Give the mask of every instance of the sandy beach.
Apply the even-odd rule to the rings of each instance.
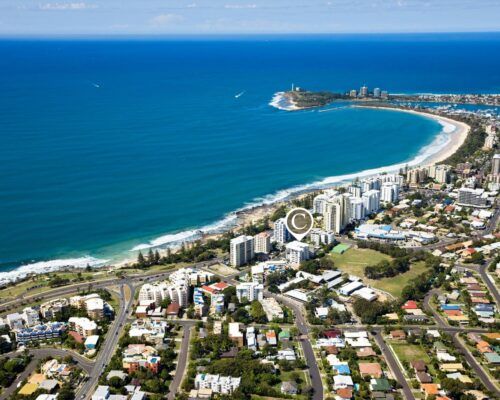
[[[395,112],[404,112],[418,115],[435,120],[443,126],[443,131],[449,135],[448,142],[437,151],[416,164],[410,165],[413,167],[419,166],[424,167],[442,162],[452,155],[459,149],[466,139],[470,131],[470,126],[462,122],[438,115],[422,112],[391,107],[361,106],[355,105],[352,107],[357,107],[370,108]],[[296,195],[292,195],[284,201],[277,201],[276,203],[259,206],[236,213],[237,217],[236,226],[232,228],[237,231],[243,227],[250,224],[261,220],[264,216],[269,215],[282,204],[294,199],[299,198],[309,193],[319,190],[321,188],[315,187],[311,188]],[[347,184],[353,179],[337,184],[332,184],[331,187],[339,186]],[[397,172],[398,168],[392,170],[389,166],[385,172]],[[218,235],[205,235],[203,239],[216,236]],[[365,175],[365,177],[374,176],[379,173],[374,173],[371,175]],[[321,189],[326,189],[322,185]]]
[[[442,162],[454,154],[462,145],[465,141],[470,131],[470,126],[462,122],[458,121],[442,116],[430,113],[391,107],[361,106],[353,106],[360,108],[368,108],[380,110],[385,110],[399,112],[403,112],[418,115],[435,120],[443,126],[443,130],[446,132],[447,126],[453,126],[454,128],[452,132],[447,132],[450,137],[448,144],[438,151],[425,159],[419,166],[428,166]]]
[[[382,107],[358,105],[353,105],[353,107],[378,109],[382,111],[399,112],[404,112],[418,115],[435,120],[443,126],[442,132],[448,135],[448,141],[437,151],[426,157],[417,163],[411,163],[412,167],[421,166],[419,167],[429,166],[443,161],[455,153],[465,141],[470,131],[470,126],[462,122],[435,114],[391,107]],[[300,198],[308,194],[316,191],[345,185],[352,181],[355,177],[362,174],[362,172],[351,174],[352,178],[349,178],[330,185],[318,184],[319,185],[312,184],[306,189],[301,190],[297,193],[291,193],[287,198],[278,200],[269,204],[258,205],[235,212],[236,218],[232,224],[219,232],[203,233],[199,239],[203,242],[219,237],[222,233],[231,230],[238,232],[244,227],[262,220],[266,216],[271,215],[279,206],[292,200]],[[361,176],[366,177],[374,176],[380,173],[382,170],[389,173],[398,172],[399,168],[408,161],[403,159],[402,163],[396,165],[374,169],[372,173],[366,173]],[[135,259],[129,259],[119,264],[121,266],[128,264],[135,261]],[[160,249],[161,254],[164,252]],[[287,111],[291,111],[288,107]]]
[[[443,130],[438,136],[443,134],[447,135],[447,142],[440,145],[438,150],[434,152],[430,151],[428,156],[415,158],[411,160],[403,160],[399,164],[371,169],[366,171],[361,171],[337,177],[328,177],[319,182],[306,184],[302,186],[286,190],[284,195],[278,196],[274,200],[253,206],[245,207],[237,211],[229,213],[225,218],[231,221],[216,231],[198,231],[191,237],[167,244],[146,246],[142,251],[147,252],[150,247],[157,249],[162,255],[166,254],[166,248],[170,247],[172,251],[176,251],[180,246],[182,241],[187,244],[200,240],[204,242],[218,237],[225,232],[232,230],[237,233],[244,227],[257,222],[270,215],[281,205],[295,199],[300,198],[315,191],[342,186],[350,183],[356,178],[361,177],[365,178],[378,175],[382,172],[393,173],[406,165],[413,167],[420,166],[429,166],[443,161],[455,153],[464,142],[470,131],[470,126],[462,122],[435,114],[392,107],[381,107],[366,105],[353,105],[352,107],[377,109],[383,111],[411,113],[435,120],[443,126]],[[113,262],[105,264],[107,266],[112,265],[116,268],[125,267],[135,262],[137,253],[134,251],[123,255]],[[289,103],[277,107],[276,102],[273,106],[290,111],[294,105]],[[276,100],[283,101],[283,96],[279,96]],[[57,266],[53,270],[65,269]],[[5,280],[17,280],[13,277]],[[75,270],[80,267],[74,266]]]

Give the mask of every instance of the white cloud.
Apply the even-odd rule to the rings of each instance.
[[[181,15],[175,14],[161,14],[154,17],[150,20],[150,23],[155,26],[164,26],[177,23],[183,21],[184,19]]]
[[[197,4],[196,3],[193,3],[189,4],[185,7],[188,8],[196,8],[197,6]]]
[[[72,3],[51,3],[41,4],[39,5],[39,9],[44,10],[78,10],[93,9],[97,8],[97,5],[84,3],[85,2],[76,2]]]
[[[230,9],[253,9],[257,8],[257,5],[255,4],[240,4],[242,5],[234,4],[227,4],[223,6],[225,7],[223,8]]]

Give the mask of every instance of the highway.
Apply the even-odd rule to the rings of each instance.
[[[122,279],[115,277],[101,280],[81,282],[54,288],[40,293],[32,294],[22,294],[11,300],[4,302],[0,305],[0,313],[7,311],[11,308],[35,301],[45,300],[75,293],[79,290],[87,289],[91,286],[91,289],[106,288],[110,286],[125,284],[138,284],[152,280],[158,280],[167,278],[173,272],[178,268],[162,272],[149,272],[145,271],[139,274],[134,274],[128,275]],[[208,262],[195,263],[190,266],[193,268],[202,268],[220,261],[219,259],[215,259]],[[121,270],[126,274],[127,270]]]

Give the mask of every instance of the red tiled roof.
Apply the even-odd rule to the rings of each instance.
[[[409,300],[400,308],[405,309],[415,309],[419,308],[416,302],[412,300]]]
[[[337,330],[331,329],[330,330],[326,330],[323,332],[323,336],[327,338],[338,338],[341,334],[341,332]]]
[[[211,286],[217,289],[222,291],[223,290],[230,286],[230,285],[225,282],[218,282],[212,285]]]
[[[336,390],[337,397],[338,396],[344,399],[348,399],[352,398],[352,389],[348,388],[343,388]]]
[[[177,315],[179,312],[180,307],[178,303],[176,302],[172,303],[167,307],[167,314],[170,315]]]
[[[84,339],[82,335],[81,335],[77,332],[73,331],[69,331],[68,334],[73,337],[75,341],[79,343],[83,343],[84,341]]]
[[[216,290],[212,287],[211,286],[203,285],[202,287],[201,285],[201,290],[212,294],[215,293]]]

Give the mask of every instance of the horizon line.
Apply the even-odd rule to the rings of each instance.
[[[238,33],[234,32],[214,33],[127,33],[120,32],[112,33],[32,33],[0,33],[0,39],[25,38],[31,39],[72,38],[100,38],[104,39],[127,38],[199,38],[208,37],[206,38],[220,37],[228,38],[257,37],[296,37],[319,36],[402,36],[429,35],[477,35],[500,34],[500,29],[498,30],[476,31],[417,31],[411,32],[407,31],[399,32],[304,32],[297,33],[285,32],[274,32],[264,33],[256,32]]]

